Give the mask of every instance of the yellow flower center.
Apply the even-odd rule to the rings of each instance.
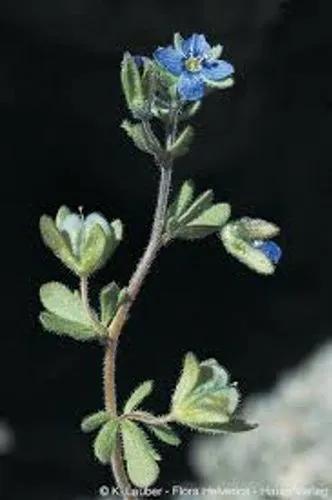
[[[201,69],[201,59],[196,57],[191,56],[185,61],[185,65],[186,69],[190,72],[199,72]]]

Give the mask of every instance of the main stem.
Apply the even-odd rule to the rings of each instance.
[[[117,416],[116,378],[116,357],[119,337],[123,327],[128,317],[129,310],[137,297],[145,279],[162,245],[162,237],[164,228],[171,184],[172,174],[172,162],[158,159],[160,167],[160,178],[157,202],[150,236],[148,244],[138,264],[136,269],[129,282],[127,290],[128,295],[128,299],[118,310],[109,328],[109,341],[106,348],[104,363],[104,387],[105,407],[112,415]],[[135,500],[136,497],[130,494],[132,489],[125,470],[122,452],[122,444],[119,436],[117,443],[111,462],[114,478],[122,493],[124,500]],[[175,139],[177,127],[177,109],[172,113],[168,129],[166,135],[166,143],[168,147]]]

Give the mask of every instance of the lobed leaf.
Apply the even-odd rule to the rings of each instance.
[[[102,426],[104,424],[109,421],[111,417],[109,413],[105,411],[99,411],[84,418],[81,423],[81,428],[82,432],[87,433],[89,433],[96,430]]]
[[[212,190],[208,190],[200,195],[181,215],[178,219],[178,223],[183,226],[192,221],[202,214],[205,211],[210,208],[213,202],[214,195]]]
[[[123,420],[121,426],[124,450],[124,455],[126,462],[127,471],[130,479],[134,485],[142,488],[151,486],[156,480],[159,474],[159,467],[156,461],[156,456],[155,451],[152,447],[144,431],[139,428],[137,424],[127,420]]]
[[[172,446],[177,446],[181,444],[181,440],[180,439],[170,426],[166,424],[146,424],[147,428],[160,440],[163,442]]]
[[[144,152],[154,155],[161,153],[161,148],[160,144],[158,140],[154,134],[149,134],[146,130],[142,123],[132,123],[128,120],[124,120],[121,126],[127,133],[130,138],[132,139],[137,148]]]
[[[50,312],[66,320],[79,323],[88,327],[91,327],[91,323],[86,311],[85,310],[83,304],[79,295],[74,293],[61,283],[57,282],[50,282],[42,286],[40,290],[40,299],[44,307]]]
[[[176,237],[182,239],[189,240],[200,239],[212,234],[220,230],[230,217],[230,205],[226,203],[220,203],[214,205],[201,214],[201,215],[183,227],[180,227],[176,232]]]
[[[221,423],[223,424],[216,423],[202,424],[195,426],[195,430],[204,433],[215,434],[236,433],[245,432],[256,429],[259,425],[254,423],[249,423],[244,420],[238,418],[234,418],[226,423]]]
[[[117,419],[113,418],[103,425],[96,438],[94,444],[94,453],[97,459],[104,465],[110,463],[112,455],[114,451],[116,444],[118,434],[119,426],[119,422]]]
[[[194,138],[194,130],[192,126],[187,126],[180,134],[171,146],[167,149],[168,151],[174,159],[181,157],[188,153]]]
[[[99,300],[100,298],[101,317],[101,321],[103,325],[108,326],[113,318],[116,312],[118,305],[118,300],[120,289],[116,282],[112,282],[101,290]]]
[[[49,312],[45,311],[40,314],[39,319],[43,327],[48,331],[55,333],[59,335],[65,335],[79,341],[91,341],[96,339],[96,334],[90,325],[90,327],[84,324],[73,321],[68,320]]]

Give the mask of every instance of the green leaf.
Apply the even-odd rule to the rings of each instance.
[[[196,101],[193,103],[188,105],[184,108],[179,116],[179,121],[186,121],[196,115],[196,114],[200,109],[202,105],[202,101]]]
[[[175,389],[172,399],[172,411],[178,407],[195,386],[199,377],[200,369],[199,363],[197,359],[194,354],[189,352],[185,357],[182,373]]]
[[[101,320],[103,325],[108,326],[113,318],[116,312],[118,304],[118,298],[120,291],[119,286],[113,281],[112,283],[103,288],[100,293]]]
[[[226,250],[230,254],[248,267],[260,274],[266,275],[270,275],[274,273],[275,267],[271,261],[260,250],[253,247],[250,243],[246,241],[240,236],[241,228],[238,223],[229,223],[221,230],[220,237]]]
[[[195,426],[195,430],[203,433],[214,434],[236,433],[245,432],[256,429],[259,425],[254,423],[249,423],[244,420],[237,418],[235,418],[226,423],[220,424],[217,423],[203,424]]]
[[[56,257],[60,259],[64,265],[74,272],[75,274],[79,274],[79,263],[75,256],[73,255],[70,247],[65,239],[57,228],[52,218],[45,215],[43,215],[40,220],[40,229],[41,235],[45,245],[52,250]]]
[[[115,219],[110,225],[114,232],[115,238],[118,244],[119,243],[122,241],[123,237],[123,225],[121,220],[119,219]]]
[[[112,455],[115,449],[118,434],[119,426],[119,422],[117,419],[113,418],[103,425],[96,438],[94,444],[94,453],[96,457],[101,463],[105,465],[110,463]]]
[[[192,126],[187,126],[177,138],[173,144],[167,149],[168,151],[174,159],[181,157],[188,153],[194,137],[194,130]]]
[[[193,220],[203,213],[206,210],[210,208],[213,202],[214,195],[212,190],[208,190],[202,194],[195,200],[193,204],[190,205],[184,213],[182,213],[178,220],[179,225],[185,225]]]
[[[49,312],[45,311],[40,314],[39,319],[42,325],[46,330],[59,335],[65,335],[79,341],[91,341],[96,339],[96,334],[92,327],[84,324],[73,321],[67,320],[61,317]]]
[[[84,418],[81,423],[81,430],[85,433],[89,433],[98,429],[104,424],[110,420],[110,415],[108,412],[104,411],[99,411]]]
[[[180,439],[177,435],[171,428],[169,425],[165,424],[155,425],[157,424],[145,424],[150,431],[159,439],[163,442],[172,446],[177,446],[181,444],[181,440]]]
[[[88,238],[81,244],[81,256],[80,260],[81,268],[80,274],[83,276],[88,276],[94,273],[104,265],[108,257],[107,250],[108,240],[113,238],[111,235],[106,235],[103,229],[100,225],[96,224],[89,230]]]
[[[79,295],[75,294],[64,285],[58,282],[50,282],[42,286],[40,290],[40,298],[43,305],[48,311],[64,319],[82,324],[91,327],[91,322],[85,310]]]
[[[125,419],[121,424],[124,449],[124,454],[126,462],[127,471],[130,479],[135,486],[144,488],[152,485],[157,480],[159,473],[159,467],[156,462],[156,458],[155,452],[150,443],[145,433],[134,423]]]
[[[182,185],[177,196],[176,197],[169,207],[168,212],[168,216],[174,216],[178,217],[188,208],[191,203],[193,199],[194,194],[195,186],[192,180],[186,180]]]
[[[132,139],[137,148],[144,152],[154,155],[161,154],[162,149],[158,140],[155,135],[151,132],[147,132],[146,128],[140,123],[132,123],[127,120],[124,120],[121,126],[127,133],[130,138]]]
[[[176,237],[183,239],[190,240],[203,238],[220,230],[222,226],[226,223],[230,216],[231,211],[229,203],[220,203],[214,205],[201,214],[200,216],[189,223],[185,226],[179,228],[176,232]]]
[[[153,389],[153,381],[149,380],[144,382],[137,387],[131,395],[126,403],[124,407],[124,413],[130,413],[136,409],[142,402],[144,399],[150,395]]]

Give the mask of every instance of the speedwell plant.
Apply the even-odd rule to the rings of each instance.
[[[125,54],[121,65],[121,82],[130,117],[121,124],[129,138],[138,149],[151,156],[160,173],[159,189],[150,237],[145,250],[128,284],[124,287],[113,281],[99,291],[99,306],[94,307],[89,300],[88,285],[93,275],[108,263],[123,239],[123,225],[119,219],[110,220],[97,212],[83,217],[82,211],[74,212],[65,206],[60,207],[54,219],[46,215],[41,216],[40,229],[44,243],[65,266],[77,276],[79,284],[75,291],[58,282],[51,282],[41,286],[40,297],[44,309],[39,318],[45,330],[83,342],[98,341],[104,348],[104,408],[83,419],[81,426],[83,432],[96,432],[93,448],[95,457],[103,464],[111,465],[115,481],[125,499],[134,500],[137,496],[137,489],[151,486],[158,479],[160,455],[152,442],[151,436],[173,446],[181,445],[174,426],[185,426],[199,432],[217,434],[247,431],[257,427],[238,416],[239,390],[236,384],[231,382],[229,374],[215,359],[201,360],[191,352],[185,355],[182,371],[172,396],[168,412],[164,415],[157,415],[145,408],[145,400],[153,390],[153,381],[145,381],[136,388],[127,400],[123,408],[118,408],[116,389],[116,356],[119,339],[143,283],[159,251],[177,240],[196,240],[211,236],[216,237],[227,252],[254,271],[263,275],[272,275],[281,256],[281,249],[272,239],[278,235],[279,227],[260,218],[243,217],[237,220],[231,218],[230,204],[215,200],[213,191],[197,192],[191,179],[184,181],[178,193],[170,200],[171,181],[174,161],[189,151],[194,135],[193,127],[187,123],[199,110],[203,99],[211,92],[231,87],[234,82],[234,67],[221,58],[223,50],[221,45],[210,46],[204,35],[195,34],[185,39],[178,33],[174,37],[173,45],[157,48],[151,57]]]

